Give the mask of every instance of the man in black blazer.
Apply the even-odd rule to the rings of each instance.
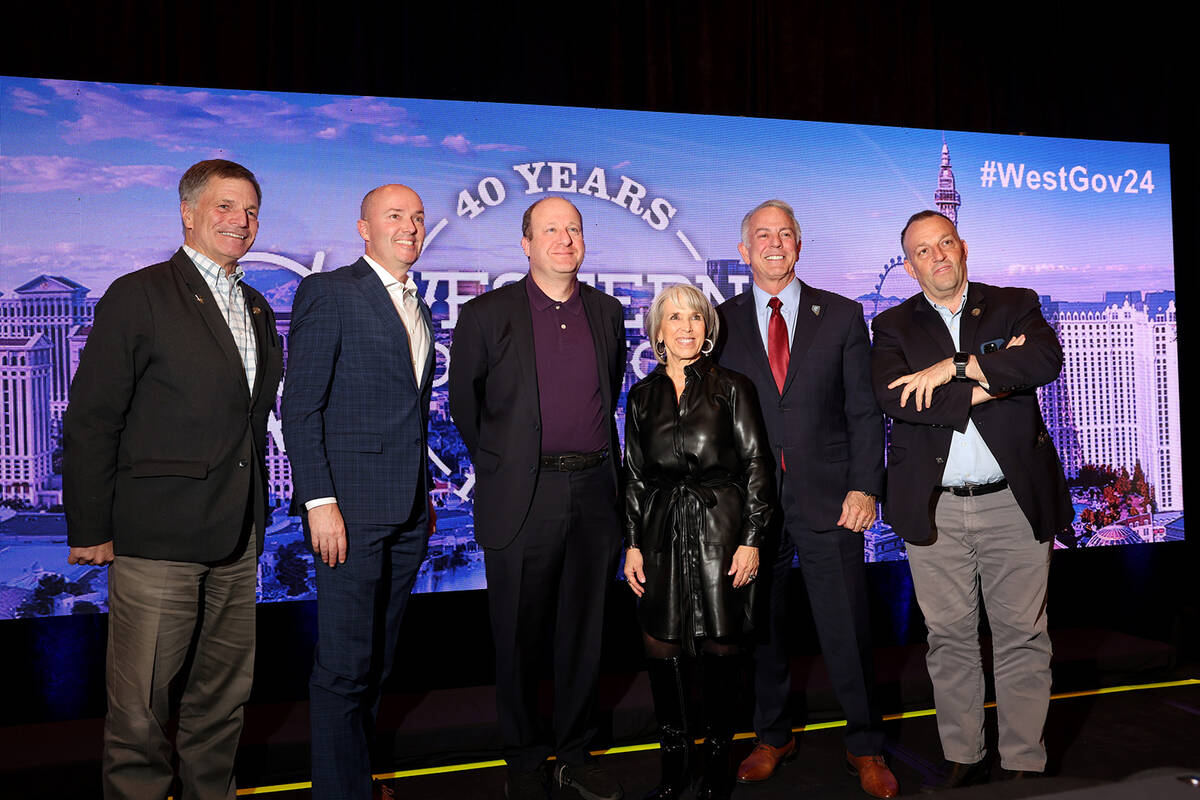
[[[723,334],[717,355],[721,365],[749,376],[755,383],[775,458],[783,523],[768,573],[770,605],[763,616],[766,628],[756,648],[756,747],[739,767],[739,782],[758,782],[771,776],[780,764],[794,757],[796,745],[787,708],[791,685],[786,644],[786,585],[793,557],[797,552],[825,661],[846,720],[846,767],[858,775],[864,791],[879,798],[898,794],[896,781],[882,758],[884,739],[873,699],[874,683],[862,532],[873,523],[883,478],[883,423],[870,386],[868,338],[860,304],[800,282],[794,269],[801,246],[800,228],[788,203],[769,199],[743,218],[739,251],[753,272],[753,287],[719,306]]]
[[[1060,462],[1041,415],[1036,389],[1058,378],[1063,353],[1033,291],[967,282],[967,247],[949,218],[928,210],[912,216],[901,234],[906,269],[923,291],[873,321],[872,381],[880,404],[893,421],[888,453],[887,519],[906,543],[916,594],[929,630],[927,664],[934,687],[940,737],[950,769],[943,782],[922,788],[948,788],[986,781],[991,773],[984,746],[984,683],[978,634],[980,590],[992,632],[1001,764],[1007,776],[1043,772],[1046,757],[1042,734],[1049,701],[1051,649],[1046,620],[1047,581],[1052,539],[1072,522],[1074,514]]]
[[[484,547],[490,612],[495,643],[498,716],[508,769],[507,798],[546,798],[545,758],[556,753],[555,783],[576,788],[584,798],[620,798],[621,786],[588,757],[588,745],[596,732],[592,717],[601,646],[605,595],[614,579],[620,536],[617,514],[617,433],[613,415],[627,364],[622,307],[617,300],[575,279],[585,253],[581,216],[573,204],[559,197],[547,197],[531,205],[523,217],[521,243],[530,265],[529,277],[483,294],[464,305],[454,334],[449,375],[449,407],[475,467],[475,538]],[[537,676],[543,651],[553,652],[555,688],[554,745],[544,741],[537,726]]]
[[[233,161],[211,160],[192,165],[178,184],[185,245],[168,260],[116,279],[102,298],[75,376],[64,421],[64,495],[71,563],[110,565],[104,777],[105,797],[164,797],[173,778],[167,720],[178,712],[177,747],[184,796],[234,798],[234,760],[253,674],[257,556],[262,551],[266,512],[265,446],[267,416],[275,398],[282,369],[282,351],[271,308],[259,293],[244,283],[237,261],[250,249],[257,231],[261,191],[253,174]],[[177,675],[182,683],[182,696],[171,702]]]
[[[293,473],[294,500],[313,546],[318,593],[318,640],[310,684],[313,798],[367,798],[372,793],[369,736],[373,732],[381,685],[393,666],[404,609],[424,557],[433,519],[429,506],[427,435],[434,360],[431,313],[420,297],[412,270],[425,240],[424,207],[418,194],[407,186],[393,184],[374,188],[362,201],[357,229],[365,244],[365,255],[352,265],[307,276],[296,291],[290,331],[288,368],[282,400],[283,432]]]

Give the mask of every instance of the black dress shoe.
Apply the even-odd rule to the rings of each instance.
[[[950,768],[941,782],[923,783],[920,787],[920,791],[926,793],[987,783],[990,779],[990,763],[986,757],[969,765],[956,762],[947,762]]]
[[[606,771],[594,761],[589,760],[579,764],[557,763],[554,773],[554,783],[560,788],[573,788],[585,800],[623,800],[623,790],[620,784]]]

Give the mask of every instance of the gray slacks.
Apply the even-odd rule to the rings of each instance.
[[[1038,542],[1009,489],[977,497],[959,497],[944,492],[937,499],[934,538],[929,542],[906,545],[916,594],[928,628],[927,666],[934,688],[940,739],[946,759],[967,765],[984,757],[984,683],[978,627],[981,597],[991,627],[1001,763],[1008,770],[1043,771],[1046,761],[1043,733],[1051,687],[1051,645],[1047,629],[1046,601],[1051,542]]]
[[[243,551],[223,563],[205,564],[117,556],[109,569],[109,625],[106,669],[108,706],[104,732],[103,785],[104,798],[166,798],[173,779],[172,750],[167,733],[174,698],[178,698],[176,746],[179,756],[183,798],[233,799],[236,793],[233,766],[243,722],[243,706],[249,697],[253,677],[257,564],[255,534],[252,529]]]

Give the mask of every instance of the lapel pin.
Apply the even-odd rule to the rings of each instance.
[[[253,306],[251,309],[252,313],[253,314],[257,315],[262,313],[261,308],[257,306]]]
[[[981,313],[981,309],[978,307],[976,307],[972,309],[971,314],[973,317],[979,317]]]
[[[819,315],[821,311],[821,306],[815,304],[811,306],[811,310],[814,315]]]
[[[197,293],[198,294],[194,294],[196,301],[202,304],[204,303],[204,299]]]

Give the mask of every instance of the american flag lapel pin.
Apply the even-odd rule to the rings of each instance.
[[[815,316],[820,314],[821,310],[821,306],[816,304],[815,304],[810,307],[812,312]]]

